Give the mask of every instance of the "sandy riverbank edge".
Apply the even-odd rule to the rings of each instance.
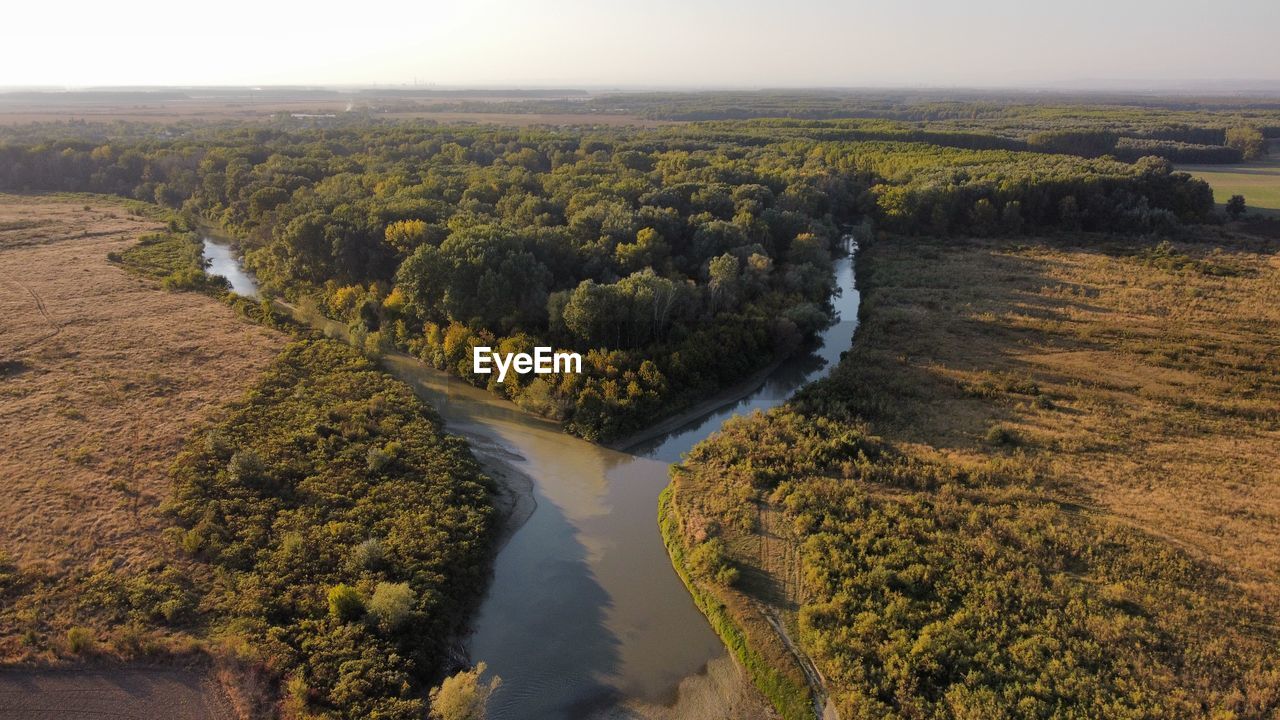
[[[534,496],[534,480],[509,462],[493,454],[475,449],[473,443],[473,451],[484,473],[494,479],[497,492],[494,503],[501,519],[501,525],[494,549],[495,556],[502,550],[516,532],[527,522],[538,506]]]

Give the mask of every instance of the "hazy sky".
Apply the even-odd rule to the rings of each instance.
[[[1087,80],[1280,80],[1280,0],[877,0],[630,0],[530,0],[278,2],[271,0],[223,0],[213,3],[149,0],[97,1],[14,0],[5,6],[0,34],[0,85],[199,84],[384,84],[413,82],[447,84],[682,86],[1021,85]]]

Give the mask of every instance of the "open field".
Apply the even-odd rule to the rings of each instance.
[[[0,659],[48,662],[75,654],[67,640],[67,630],[81,622],[66,591],[68,579],[102,568],[137,568],[165,559],[158,506],[170,493],[169,465],[196,422],[245,388],[283,344],[283,337],[239,319],[230,308],[202,294],[167,292],[107,261],[107,253],[133,246],[140,234],[158,227],[154,220],[130,215],[120,204],[90,199],[0,196],[0,437],[5,438],[0,463],[6,501],[0,507],[0,552],[7,569],[42,582],[0,610]],[[89,628],[92,645],[104,629]]]
[[[1179,165],[1178,169],[1187,172],[1210,183],[1214,190],[1215,202],[1222,206],[1233,195],[1244,195],[1249,211],[1263,211],[1272,215],[1280,215],[1280,142],[1272,141],[1270,156],[1266,159],[1241,165]]]
[[[674,121],[652,119],[630,113],[578,112],[555,112],[555,107],[542,112],[498,112],[476,111],[475,103],[504,102],[515,99],[498,96],[476,100],[466,104],[456,100],[344,95],[338,93],[300,94],[297,98],[278,93],[259,98],[246,95],[232,97],[184,96],[163,94],[150,97],[142,94],[126,99],[88,95],[67,99],[56,95],[16,98],[0,94],[0,127],[41,122],[127,122],[163,124],[176,123],[250,122],[268,120],[282,113],[315,118],[357,116],[404,120],[433,119],[441,123],[472,123],[514,126],[547,125],[579,125],[651,127],[673,124]]]

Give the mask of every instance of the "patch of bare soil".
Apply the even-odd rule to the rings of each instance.
[[[123,669],[63,670],[0,670],[0,716],[17,720],[61,720],[78,717],[163,718],[170,720],[213,720],[228,716],[229,711],[219,690],[202,674],[192,671],[158,669],[127,668]]]

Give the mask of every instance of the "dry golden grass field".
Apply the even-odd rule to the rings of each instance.
[[[203,294],[167,292],[107,261],[107,252],[126,249],[157,222],[132,215],[120,204],[90,199],[0,196],[0,484],[0,562],[28,577],[40,577],[40,590],[0,609],[0,661],[55,661],[67,655],[66,632],[78,621],[61,592],[70,577],[99,568],[131,568],[162,558],[158,505],[170,494],[168,468],[185,436],[214,409],[241,393],[283,345],[283,336],[239,318],[232,309]]]
[[[1205,227],[1193,241],[1140,245],[1133,241],[1074,238],[1054,240],[936,242],[887,239],[866,251],[867,327],[847,365],[873,388],[878,382],[890,400],[873,423],[874,431],[925,455],[981,465],[997,458],[1020,464],[1051,493],[1127,521],[1225,567],[1246,588],[1265,602],[1280,602],[1280,243]]]

